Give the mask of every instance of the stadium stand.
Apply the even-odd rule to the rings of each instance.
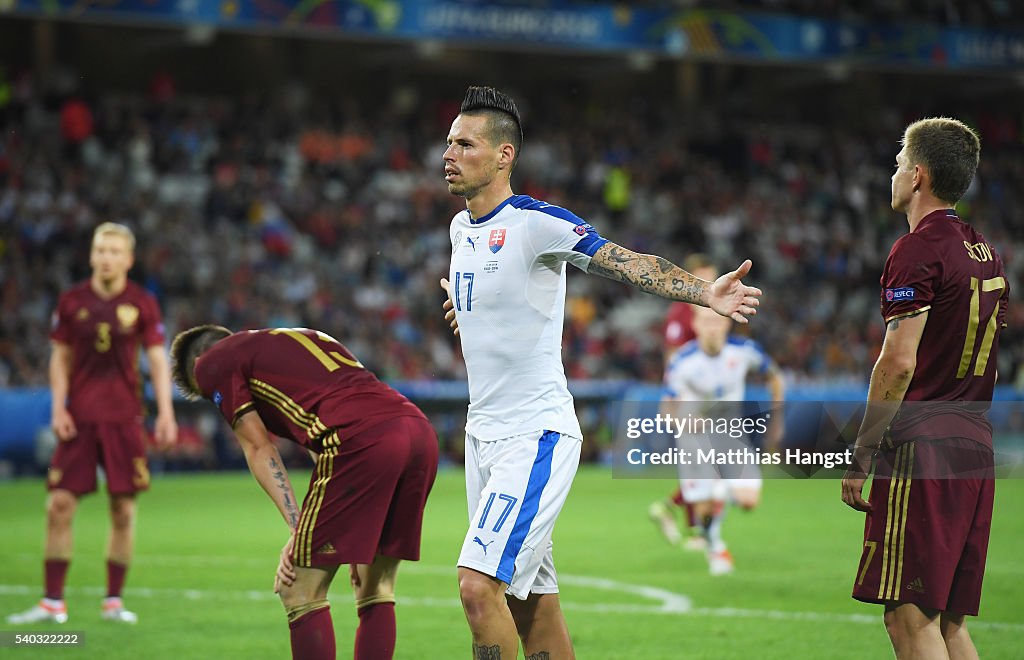
[[[880,346],[876,284],[888,247],[906,226],[888,207],[892,140],[909,118],[939,112],[956,113],[978,127],[984,143],[984,161],[963,210],[1003,254],[1012,290],[1020,290],[1024,229],[1012,216],[1021,205],[1023,93],[1007,81],[969,74],[928,77],[817,67],[655,63],[522,55],[513,67],[499,55],[453,51],[439,62],[414,48],[276,41],[232,34],[228,48],[273,60],[362,57],[362,74],[346,68],[343,88],[324,93],[324,71],[297,63],[288,71],[269,70],[267,90],[249,93],[215,66],[199,77],[172,67],[118,65],[119,72],[104,77],[96,44],[111,37],[107,27],[61,25],[62,46],[46,68],[9,58],[0,80],[0,388],[45,387],[49,318],[59,290],[86,274],[88,236],[97,222],[114,219],[134,225],[141,240],[133,276],[159,297],[170,333],[210,319],[234,328],[303,325],[333,331],[369,366],[390,381],[458,381],[465,378],[460,356],[439,314],[438,280],[447,269],[447,221],[462,205],[440,184],[442,142],[462,89],[492,67],[492,83],[510,86],[521,100],[530,137],[513,180],[516,191],[570,207],[620,244],[682,258],[694,251],[707,252],[725,267],[748,255],[756,262],[752,279],[767,292],[764,309],[749,330],[772,352],[792,384],[863,384]],[[658,382],[664,303],[622,287],[574,273],[570,277],[564,349],[569,378]],[[853,20],[915,17],[945,25],[1016,24],[1021,12],[1004,2],[881,2],[860,3]],[[1021,307],[1015,305],[1000,355],[1001,383],[1024,381]],[[829,3],[766,0],[734,3],[738,8],[800,13]],[[407,75],[396,77],[383,100],[373,74],[408,56]],[[121,28],[119,44],[142,57],[153,42]],[[7,28],[11,48],[30,31]],[[207,452],[188,460],[214,465]]]

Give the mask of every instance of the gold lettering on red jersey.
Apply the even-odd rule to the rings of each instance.
[[[89,310],[83,307],[77,311],[76,316],[77,321],[86,321],[89,317]]]
[[[979,262],[985,262],[992,261],[993,257],[991,249],[986,243],[982,242],[972,244],[966,241],[962,241],[967,251],[970,258]]]
[[[326,352],[308,337],[301,332],[305,328],[279,328],[271,331],[272,335],[285,335],[295,340],[320,361],[329,372],[334,372],[343,364],[355,368],[365,368],[358,360],[350,359],[337,351]],[[320,331],[315,331],[316,336],[323,342],[333,344],[341,344],[332,337]]]
[[[134,473],[133,478],[133,484],[138,488],[143,488],[148,487],[150,480],[150,474],[145,457],[135,457],[133,460]]]
[[[111,335],[111,327],[109,323],[105,322],[98,322],[96,326],[97,337],[94,346],[97,352],[104,353],[110,350],[112,344]]]

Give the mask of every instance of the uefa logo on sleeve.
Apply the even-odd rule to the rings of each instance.
[[[889,302],[898,302],[911,300],[915,300],[915,290],[911,287],[901,287],[903,288],[887,289],[885,291],[885,299]]]

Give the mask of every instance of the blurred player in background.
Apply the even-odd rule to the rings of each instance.
[[[676,509],[682,509],[685,527],[691,531],[685,542],[686,549],[701,550],[707,549],[705,539],[699,532],[698,520],[695,515],[692,504],[684,501],[681,486],[666,500],[652,503],[648,510],[649,517],[658,527],[660,532],[671,545],[679,545],[682,541],[676,516]],[[669,307],[664,327],[664,340],[663,347],[664,365],[668,365],[673,355],[684,345],[695,338],[692,324],[695,306],[685,302],[672,302]],[[683,262],[683,268],[703,280],[713,280],[718,277],[718,272],[709,258],[705,254],[697,253],[686,258]]]
[[[579,463],[582,435],[565,378],[560,354],[565,296],[565,261],[591,273],[626,282],[661,297],[706,305],[743,323],[755,310],[759,290],[743,285],[740,278],[750,270],[750,261],[711,284],[659,257],[634,253],[602,238],[591,225],[565,209],[512,192],[510,178],[524,139],[518,110],[512,98],[489,87],[470,87],[449,132],[443,165],[450,193],[466,198],[467,210],[453,217],[450,228],[452,255],[449,278],[441,283],[450,296],[444,306],[461,339],[469,379],[470,399],[466,431],[466,477],[470,524],[458,562],[460,594],[471,632],[474,658],[515,658],[521,638],[526,658],[571,658],[575,655],[560,606],[552,550],[552,531]]]
[[[891,184],[892,208],[906,215],[910,231],[893,244],[881,278],[881,311],[887,327],[882,349],[871,375],[866,413],[856,440],[854,462],[842,483],[842,500],[855,509],[867,512],[862,555],[852,597],[884,606],[884,623],[898,658],[978,658],[964,618],[978,613],[992,516],[994,488],[991,426],[986,417],[996,379],[999,338],[1008,306],[1008,285],[1000,258],[981,234],[957,217],[953,207],[967,191],[979,163],[980,141],[972,129],[954,119],[932,118],[915,122],[906,127]],[[873,460],[875,473],[868,502],[861,494]]]
[[[133,553],[137,493],[148,488],[150,477],[147,465],[143,423],[142,386],[138,365],[140,347],[146,351],[157,408],[155,438],[162,447],[175,442],[177,430],[172,403],[170,373],[164,346],[164,330],[156,298],[126,277],[134,262],[135,237],[127,226],[108,222],[95,228],[90,253],[91,277],[60,296],[51,334],[50,384],[52,399],[52,427],[58,441],[48,474],[47,525],[44,559],[45,591],[42,601],[28,611],[7,617],[8,623],[66,622],[69,616],[62,596],[73,547],[72,524],[79,498],[97,489],[97,466],[103,466],[110,500],[111,528],[107,556],[107,588],[100,615],[106,620],[135,623],[138,616],[125,609],[120,596]]]
[[[729,336],[732,320],[699,307],[694,313],[692,328],[697,336],[675,353],[666,368],[665,377],[666,394],[660,411],[682,417],[689,414],[732,419],[741,418],[747,378],[752,374],[766,379],[772,402],[782,402],[785,398],[785,384],[781,372],[772,360],[754,340]],[[707,552],[710,574],[719,575],[733,572],[733,561],[720,532],[729,500],[747,511],[759,505],[762,483],[759,467],[755,465],[680,466],[682,498],[693,508]],[[773,452],[779,449],[784,424],[782,410],[775,407],[766,433],[765,449]],[[711,446],[723,452],[729,449],[713,436],[707,436]]]
[[[205,398],[213,402],[233,428],[252,473],[280,511],[291,533],[282,553],[274,584],[288,615],[293,658],[305,660],[335,659],[335,641],[327,594],[339,565],[349,564],[359,621],[353,655],[358,660],[392,658],[396,643],[395,582],[400,559],[418,560],[424,507],[438,468],[438,444],[434,430],[423,413],[403,396],[377,379],[342,344],[322,332],[301,328],[245,331],[235,334],[220,326],[202,325],[178,334],[171,348],[174,381],[192,399]],[[271,433],[299,444],[317,455],[315,470],[301,511]]]

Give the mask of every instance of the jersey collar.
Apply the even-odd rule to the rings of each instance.
[[[940,209],[932,212],[927,215],[918,223],[917,230],[927,223],[934,221],[945,219],[948,220],[960,220],[955,210],[951,208],[946,209]]]
[[[469,221],[471,225],[477,225],[485,223],[496,215],[516,197],[516,195],[511,195],[502,202],[490,212],[478,219],[474,219],[471,212],[467,209],[467,213],[469,214]]]

